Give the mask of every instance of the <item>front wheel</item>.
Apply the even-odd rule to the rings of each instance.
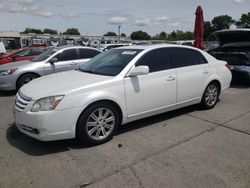
[[[85,110],[80,117],[77,124],[76,134],[78,139],[82,142],[88,145],[97,145],[105,142],[109,140],[113,137],[115,131],[118,126],[119,122],[119,114],[117,110],[113,105],[108,103],[101,102],[93,105],[92,105]]]
[[[218,101],[219,93],[219,88],[218,84],[217,84],[213,82],[209,84],[206,88],[203,95],[201,103],[202,107],[206,109],[210,109],[214,107]]]
[[[17,90],[18,90],[24,85],[28,83],[34,79],[38,78],[39,76],[35,74],[29,73],[27,74],[25,74],[20,77],[17,82]]]

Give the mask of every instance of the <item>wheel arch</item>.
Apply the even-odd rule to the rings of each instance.
[[[36,77],[41,77],[41,75],[35,72],[27,72],[20,74],[16,80],[16,85],[15,83],[17,89],[17,87],[18,83],[21,77],[28,74],[32,74],[38,76]]]
[[[119,116],[119,123],[117,124],[121,125],[123,118],[123,113],[121,108],[119,104],[116,102],[112,100],[108,99],[99,99],[101,100],[97,100],[93,102],[92,102],[85,107],[82,111],[78,117],[76,123],[76,127],[78,123],[80,119],[80,118],[82,115],[89,107],[98,103],[107,103],[112,105],[117,109]],[[76,128],[75,131],[77,130]]]

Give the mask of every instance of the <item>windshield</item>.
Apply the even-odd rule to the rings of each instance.
[[[39,55],[33,58],[31,61],[36,62],[43,61],[50,57],[52,55],[56,52],[58,51],[56,50],[48,50]]]
[[[133,49],[114,49],[103,53],[102,53],[91,60],[89,61],[80,68],[80,71],[85,72],[110,76],[114,76],[120,73],[123,69],[136,55],[142,51],[143,50]]]

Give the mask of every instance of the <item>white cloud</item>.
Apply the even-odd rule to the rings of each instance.
[[[135,23],[136,25],[144,27],[145,26],[152,26],[151,20],[149,19],[138,19],[134,21],[136,22]]]
[[[20,4],[32,4],[36,1],[32,0],[9,0],[10,2]]]
[[[168,21],[168,18],[164,16],[163,17],[159,17],[155,19],[157,22],[164,22]]]
[[[109,20],[109,23],[113,25],[121,25],[129,21],[128,20],[126,17],[113,16],[115,17],[111,17]]]
[[[37,2],[33,0],[10,0],[8,3],[0,6],[0,11],[10,13],[17,13],[33,15],[34,16],[49,17],[56,16],[52,12],[46,11],[40,8],[33,3]]]
[[[176,28],[181,29],[182,27],[180,22],[173,22],[175,23],[171,23],[170,26]]]
[[[234,2],[239,4],[248,3],[250,2],[250,0],[233,0]]]

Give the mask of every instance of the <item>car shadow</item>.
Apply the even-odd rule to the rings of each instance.
[[[82,144],[75,139],[52,141],[45,142],[39,141],[28,136],[20,132],[14,123],[10,123],[8,128],[6,132],[6,138],[10,145],[29,155],[34,156],[39,156],[46,155],[63,152],[71,150],[88,148],[93,146],[86,146]],[[140,129],[149,126],[153,126],[153,124],[162,122],[162,126],[168,126],[164,121],[171,119],[184,114],[202,110],[198,105],[191,106],[172,111],[158,115],[147,118],[130,123],[120,126],[118,130],[115,135],[116,136]]]
[[[250,82],[242,81],[232,81],[230,87],[230,88],[243,89],[249,89],[250,87]]]
[[[3,96],[4,97],[8,96],[12,96],[16,95],[16,91],[0,91],[0,97]]]

